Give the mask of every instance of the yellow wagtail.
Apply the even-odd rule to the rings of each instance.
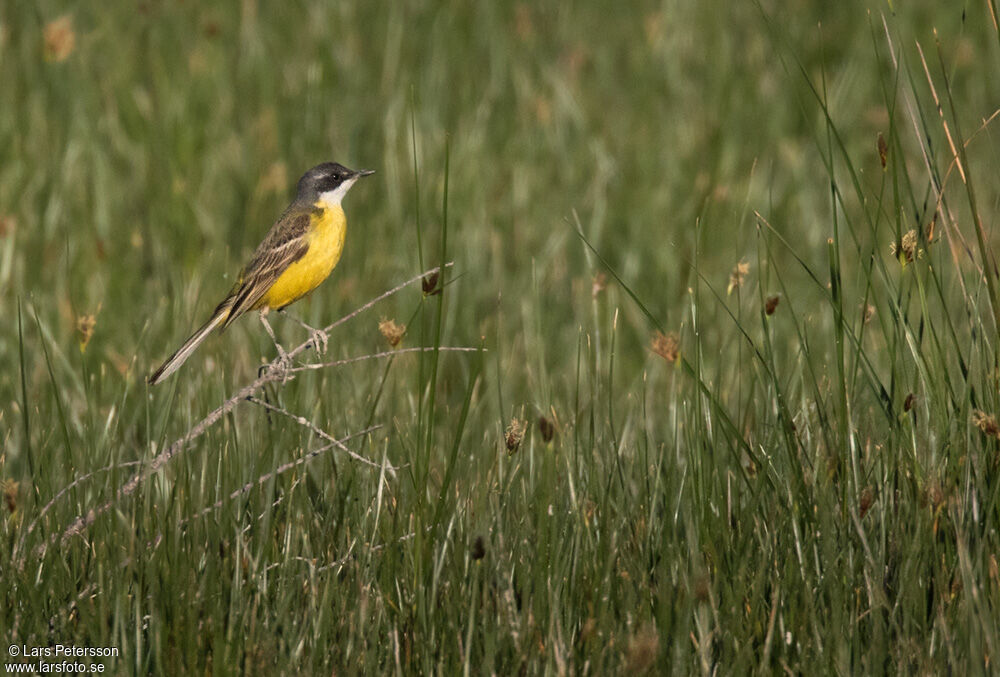
[[[341,205],[342,199],[358,178],[372,174],[373,170],[354,171],[336,163],[328,162],[312,168],[299,180],[296,197],[270,230],[238,277],[236,284],[216,308],[209,320],[149,377],[149,384],[155,385],[177,370],[214,329],[227,327],[238,317],[249,310],[259,310],[265,327],[273,339],[273,333],[264,316],[271,309],[280,310],[312,291],[327,278],[340,259],[344,244],[346,229],[346,218]]]

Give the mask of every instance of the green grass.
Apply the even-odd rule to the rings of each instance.
[[[1000,146],[996,131],[1000,38],[988,3],[879,5],[708,2],[536,7],[529,3],[162,4],[5,3],[0,9],[0,311],[0,477],[6,484],[0,531],[0,629],[5,645],[117,647],[120,657],[98,661],[112,674],[803,673],[991,673],[1000,660],[1000,442],[987,417],[1000,415],[1000,360],[994,254],[1000,210]],[[307,167],[329,159],[378,171],[349,194],[346,255],[329,282],[291,312],[322,327],[419,272],[451,260],[433,295],[413,284],[333,331],[327,361],[387,351],[377,321],[389,317],[409,327],[400,348],[431,348],[307,372],[256,394],[311,425],[243,399],[147,479],[154,458],[245,385],[275,350],[253,317],[210,339],[167,384],[150,390],[143,378],[208,315]],[[43,28],[68,11],[76,39],[65,61],[46,56]],[[678,335],[680,359],[670,363],[649,349],[656,330]],[[274,321],[286,347],[309,338],[293,321]],[[111,502],[80,535],[59,537],[76,519]],[[77,323],[90,314],[96,322],[84,349]],[[322,430],[371,463],[330,448]],[[730,273],[741,260],[750,270],[730,291]],[[513,418],[526,424],[518,446],[508,431]],[[117,493],[137,471],[144,478],[135,492]]]

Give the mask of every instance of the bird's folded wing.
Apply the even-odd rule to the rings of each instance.
[[[273,227],[259,247],[241,275],[241,284],[231,293],[232,304],[229,314],[223,326],[224,329],[236,318],[248,310],[252,310],[280,276],[290,265],[304,256],[309,249],[308,234],[310,219],[310,213],[301,213],[294,216],[285,216]]]

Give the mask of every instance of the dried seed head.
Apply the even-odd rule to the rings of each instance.
[[[485,555],[485,544],[482,536],[477,536],[474,541],[470,549],[470,555],[473,560],[477,561],[482,559]]]
[[[680,346],[679,339],[676,333],[672,332],[664,334],[658,330],[653,336],[650,347],[652,351],[671,363],[677,362],[680,354]]]
[[[875,501],[875,494],[871,487],[866,487],[862,492],[859,501],[859,517],[863,519]]]
[[[922,250],[918,249],[918,241],[917,234],[915,229],[911,229],[905,233],[899,243],[893,242],[890,246],[890,251],[902,264],[911,263],[916,258],[922,256]]]
[[[438,287],[439,275],[439,271],[435,270],[427,275],[422,279],[422,290],[425,295],[434,295],[439,294],[441,290]]]
[[[71,55],[75,46],[75,34],[70,16],[64,15],[46,24],[43,33],[44,50],[43,54],[46,61],[53,62],[63,62]]]
[[[772,295],[766,299],[765,306],[765,312],[767,316],[773,315],[780,301],[780,296],[776,295]]]
[[[514,417],[511,421],[505,432],[505,444],[509,455],[513,455],[518,449],[523,439],[525,430],[524,422]]]
[[[14,216],[5,214],[6,215],[0,215],[0,238],[4,238],[10,235],[13,235],[16,230],[17,222]]]
[[[864,324],[868,324],[871,320],[876,312],[876,309],[873,305],[869,304],[865,307],[863,322]]]
[[[902,239],[901,249],[906,256],[908,261],[912,261],[917,251],[918,237],[915,229],[911,229],[905,233]]]
[[[703,574],[698,576],[694,582],[694,596],[697,601],[702,602],[708,602],[711,598],[711,581],[707,575]]]
[[[659,635],[655,627],[650,624],[645,624],[629,639],[626,660],[626,674],[642,674],[654,667],[659,657],[660,643]]]
[[[988,436],[998,439],[1000,439],[1000,428],[994,415],[985,412],[977,409],[972,412],[971,419],[972,423]]]
[[[886,171],[888,156],[888,145],[882,133],[879,131],[877,142],[878,153],[882,169]]]
[[[607,287],[607,278],[606,274],[602,272],[597,272],[592,279],[592,297],[597,298],[602,291]]]
[[[746,276],[749,272],[750,268],[750,263],[743,261],[739,261],[734,267],[731,272],[729,282],[727,289],[727,295],[733,293],[731,292],[742,287]]]
[[[943,504],[945,500],[945,495],[940,485],[936,480],[932,480],[925,488],[925,493],[926,499],[935,510]]]
[[[2,486],[5,504],[10,513],[14,513],[18,507],[19,483],[9,479],[3,481]]]
[[[906,396],[904,403],[904,412],[909,412],[913,407],[915,403],[916,399],[916,395],[911,392]]]
[[[553,423],[544,415],[539,417],[538,423],[539,430],[543,440],[546,443],[550,442],[553,438],[555,431]]]
[[[78,340],[79,346],[81,353],[85,353],[87,347],[92,337],[96,323],[96,317],[90,314],[77,316],[76,328],[79,335]]]
[[[394,348],[398,346],[402,339],[406,331],[406,326],[398,324],[392,319],[383,318],[379,323],[378,328],[383,337],[386,339],[390,346]]]

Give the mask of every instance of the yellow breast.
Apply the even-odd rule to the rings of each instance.
[[[346,218],[342,208],[338,205],[325,206],[317,203],[317,210],[311,218],[309,236],[309,249],[304,256],[292,264],[282,273],[262,299],[261,307],[280,309],[292,303],[310,292],[326,279],[337,264],[341,256],[344,244],[346,231]]]

